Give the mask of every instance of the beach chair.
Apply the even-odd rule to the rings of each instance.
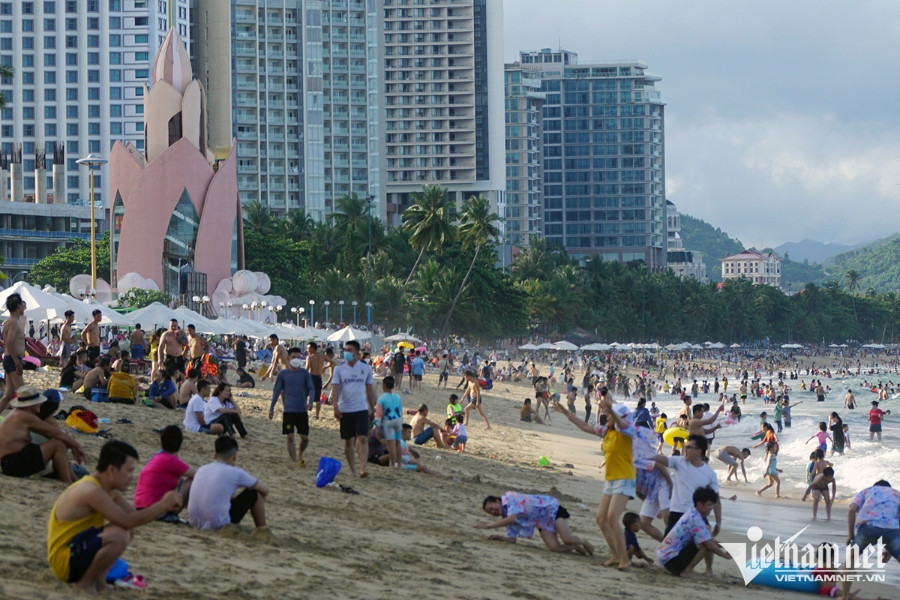
[[[58,357],[51,355],[40,341],[26,337],[26,348],[28,355],[41,361],[42,364],[47,365],[47,364],[58,365],[59,360]]]

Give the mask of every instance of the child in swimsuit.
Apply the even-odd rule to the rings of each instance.
[[[780,479],[778,474],[783,471],[777,468],[777,451],[775,442],[768,442],[766,446],[766,455],[765,459],[767,464],[765,473],[768,483],[758,490],[755,495],[761,496],[762,492],[774,485],[776,493],[776,498],[780,498]]]
[[[808,439],[806,443],[809,443],[813,438],[817,438],[819,443],[818,448],[824,452],[827,448],[827,441],[831,441],[831,438],[827,432],[827,425],[824,421],[819,423],[819,431],[815,433]]]

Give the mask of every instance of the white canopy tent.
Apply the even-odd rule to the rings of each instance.
[[[184,306],[180,306],[174,310],[180,320],[184,320],[185,327],[189,324],[193,324],[198,332],[208,334],[220,335],[229,333],[216,321],[211,320],[204,316]]]
[[[0,293],[0,304],[3,308],[2,316],[8,316],[9,314],[5,307],[5,303],[8,297],[14,293],[18,293],[26,303],[25,317],[29,320],[36,321],[50,321],[56,319],[63,319],[65,311],[70,309],[69,305],[63,300],[57,296],[30,285],[25,282],[17,282]]]
[[[79,301],[73,297],[69,296],[63,295],[63,300],[71,299],[71,304],[75,311],[75,306],[79,305],[87,309],[88,318],[92,318],[92,314],[94,310],[99,309],[103,315],[99,324],[102,325],[131,326],[129,319],[124,315],[105,305],[98,302],[89,300]]]
[[[590,351],[607,351],[611,348],[609,345],[601,343],[592,343],[594,344],[589,344],[581,347],[581,350]]]
[[[554,345],[552,343],[546,342],[537,346],[537,349],[542,350],[552,350],[556,349]]]
[[[554,349],[566,351],[575,351],[579,350],[579,347],[572,343],[567,341],[559,341],[553,344],[552,345]]]
[[[384,342],[394,342],[407,341],[415,343],[420,343],[423,341],[410,334],[406,333],[398,333],[384,338]]]
[[[372,337],[371,332],[356,329],[350,326],[348,326],[333,333],[327,337],[327,341],[332,342],[344,342],[354,340],[366,340]]]
[[[175,311],[158,302],[155,302],[147,306],[127,314],[127,319],[132,325],[141,324],[143,329],[148,331],[157,327],[161,327],[168,328],[170,320],[174,318],[180,321],[182,320]]]
[[[537,350],[538,346],[535,345],[530,343],[527,343],[523,345],[518,347],[519,350],[524,350],[528,351],[533,350]],[[388,341],[387,337],[384,341]]]

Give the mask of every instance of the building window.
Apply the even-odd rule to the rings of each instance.
[[[44,67],[52,67],[56,65],[56,54],[44,54]]]

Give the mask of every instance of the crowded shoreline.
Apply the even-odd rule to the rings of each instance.
[[[149,580],[148,597],[211,597],[225,593],[239,597],[278,597],[286,586],[298,587],[298,595],[312,597],[390,597],[400,581],[418,581],[439,597],[559,597],[588,597],[596,590],[597,580],[584,574],[586,565],[596,568],[602,584],[640,590],[641,595],[703,590],[725,598],[750,598],[771,592],[755,586],[745,587],[733,562],[717,558],[714,571],[722,580],[683,583],[655,567],[631,568],[627,573],[601,567],[609,556],[593,518],[603,481],[599,440],[572,429],[561,414],[553,412],[549,423],[521,422],[521,402],[535,393],[528,379],[518,382],[497,379],[482,395],[490,431],[475,412],[470,419],[465,453],[436,449],[430,444],[418,446],[422,463],[442,476],[370,467],[367,479],[350,478],[345,467],[335,482],[360,494],[344,494],[332,487],[314,488],[315,462],[320,454],[344,460],[336,423],[327,408],[320,419],[310,421],[309,466],[299,467],[287,459],[277,423],[267,420],[272,384],[261,381],[256,389],[235,389],[250,437],[240,441],[239,465],[269,485],[268,527],[230,526],[215,533],[156,521],[140,528],[124,558]],[[1,568],[3,597],[46,597],[63,597],[69,590],[49,573],[46,562],[46,521],[51,504],[64,487],[51,480],[5,478],[4,514],[22,516],[9,524],[3,540],[9,555],[20,557]],[[569,510],[573,529],[593,542],[594,556],[548,555],[537,538],[511,547],[491,541],[472,528],[486,519],[480,508],[482,497],[507,491],[555,495]],[[789,535],[809,520],[809,508],[787,491],[788,499],[755,498],[752,485],[724,483],[722,466],[714,463],[723,495],[738,495],[735,501],[723,501],[724,541],[742,533],[761,518],[772,525],[771,535]],[[183,413],[160,408],[92,403],[88,406],[109,423],[110,435],[136,446],[143,466],[160,445],[155,429],[178,423]],[[437,415],[443,414],[457,377],[451,377],[450,389],[436,387],[439,373],[430,367],[419,391],[401,394],[406,412],[426,402]],[[187,433],[179,456],[194,468],[212,458],[214,437]],[[817,522],[810,534],[841,537],[845,532],[847,496],[837,500],[830,524]],[[28,372],[26,382],[42,389],[57,387],[58,370]],[[105,440],[81,434],[77,437],[88,453],[88,469]],[[198,577],[195,565],[211,561],[221,564],[224,574],[213,579]],[[549,562],[546,573],[532,573],[528,568],[531,558]],[[464,582],[451,581],[456,591],[444,593],[447,571],[459,573]],[[71,392],[63,400],[62,409],[87,402]],[[662,405],[679,399],[677,395],[651,395]],[[653,541],[641,533],[639,540],[652,557]],[[613,399],[634,408],[635,398],[627,399],[613,391]],[[885,594],[874,585],[865,585],[866,595]],[[640,365],[628,365],[627,375],[640,373]],[[891,430],[884,443],[896,445]],[[538,363],[538,369],[547,374],[550,365]],[[627,510],[636,510],[640,502],[632,500]],[[892,368],[880,374],[887,383]],[[709,361],[696,362],[711,369]]]

